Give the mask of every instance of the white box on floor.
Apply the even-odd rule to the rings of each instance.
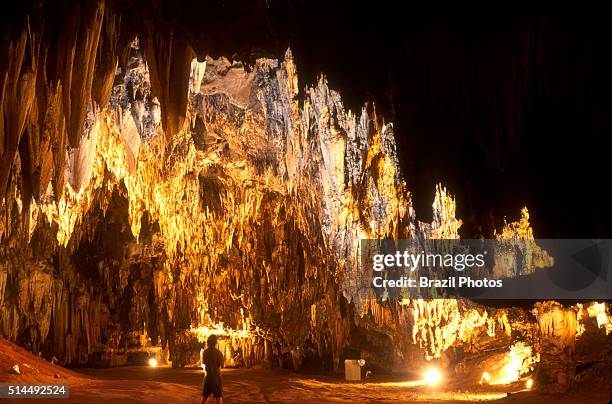
[[[345,362],[345,379],[348,381],[361,381],[361,367],[358,360],[350,360],[348,358]]]

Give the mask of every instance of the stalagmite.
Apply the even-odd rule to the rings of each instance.
[[[573,384],[576,367],[576,361],[574,356],[576,337],[576,311],[572,308],[565,308],[559,303],[551,301],[537,304],[535,309],[540,331],[541,361],[537,376],[537,390],[546,393],[560,393],[568,391]]]

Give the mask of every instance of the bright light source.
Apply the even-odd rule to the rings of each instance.
[[[157,367],[158,365],[158,361],[154,358],[150,358],[148,362],[149,366],[153,367]]]
[[[489,384],[491,381],[491,377],[489,373],[484,371],[481,377],[480,384]]]
[[[530,379],[527,379],[526,384],[526,388],[528,389],[532,389],[532,388],[534,384],[534,380],[532,378],[528,378]]]
[[[365,359],[359,359],[358,363],[361,367],[365,366],[366,362]]]
[[[442,374],[435,368],[429,368],[426,372],[424,376],[424,379],[426,383],[430,385],[434,385],[438,384],[441,380],[442,378]]]

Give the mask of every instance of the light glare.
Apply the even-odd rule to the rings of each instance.
[[[489,384],[491,381],[491,377],[489,373],[484,371],[481,377],[480,384]]]
[[[152,367],[157,367],[158,365],[158,361],[154,358],[150,358],[148,362],[149,366]]]
[[[435,385],[439,383],[441,381],[442,377],[441,373],[437,369],[433,368],[431,368],[426,371],[425,376],[424,378],[427,384],[431,385]]]

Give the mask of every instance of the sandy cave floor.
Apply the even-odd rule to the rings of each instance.
[[[451,403],[474,402],[517,403],[608,403],[607,399],[591,390],[593,394],[577,393],[566,395],[542,395],[529,391],[516,392],[521,386],[464,386],[458,381],[445,381],[435,388],[424,386],[417,381],[400,378],[389,379],[364,383],[348,383],[338,377],[301,374],[289,371],[254,368],[250,369],[223,369],[225,403],[339,403],[362,402],[389,403]],[[49,363],[6,341],[0,340],[0,382],[29,383],[66,383],[70,385],[71,393],[70,399],[60,401],[68,403],[157,403],[170,402],[199,403],[203,372],[199,369],[175,369],[164,367],[153,368],[136,366],[107,369],[92,369],[68,370]],[[23,374],[17,375],[9,373],[10,363],[19,363]],[[38,402],[42,400],[17,399],[0,401],[20,403]]]
[[[535,393],[527,392],[506,396],[506,392],[503,388],[473,389],[469,391],[463,391],[452,384],[433,389],[421,386],[415,386],[409,382],[348,383],[335,379],[300,375],[287,371],[272,371],[260,369],[226,369],[223,373],[225,403],[298,403],[302,402],[323,403],[373,402],[380,403],[416,402],[421,403],[484,402],[549,403],[552,398],[555,403],[586,402],[577,398],[541,396]],[[135,367],[125,367],[113,369],[88,369],[81,372],[88,377],[74,382],[67,381],[71,386],[71,398],[61,402],[87,403],[147,403],[176,402],[195,403],[199,402],[202,371],[195,369],[183,369]],[[20,399],[6,402],[34,402],[35,400]]]

